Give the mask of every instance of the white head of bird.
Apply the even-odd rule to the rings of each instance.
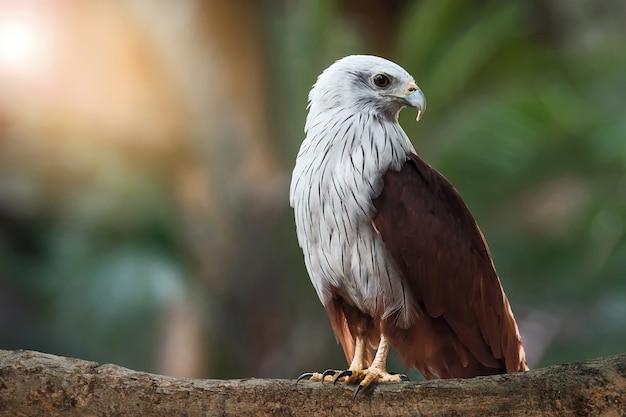
[[[319,77],[309,95],[309,114],[315,114],[340,107],[348,107],[354,110],[369,110],[388,117],[397,122],[399,112],[408,105],[417,109],[417,121],[421,118],[426,108],[426,101],[422,92],[418,87],[410,74],[400,66],[388,60],[376,56],[362,55],[352,55],[338,60],[324,71]]]

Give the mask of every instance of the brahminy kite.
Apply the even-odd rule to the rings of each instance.
[[[482,232],[456,189],[437,171],[420,158],[398,122],[399,113],[406,106],[416,108],[418,122],[427,107],[425,97],[409,73],[397,64],[376,56],[354,55],[336,61],[319,76],[310,93],[304,140],[298,153],[290,187],[290,204],[294,209],[297,235],[310,279],[328,315],[335,335],[342,346],[349,366],[347,370],[302,374],[314,380],[339,380],[358,384],[355,394],[372,383],[402,381],[405,375],[386,372],[386,359],[391,347],[397,349],[408,366],[417,368],[425,378],[467,378],[475,376],[529,370],[518,328],[508,300],[503,290]]]

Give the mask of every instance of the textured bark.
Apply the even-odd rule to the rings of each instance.
[[[241,380],[198,380],[169,377],[134,371],[114,365],[101,365],[91,362],[29,351],[0,351],[0,416],[195,416],[292,416],[331,415],[335,417],[360,415],[427,416],[626,416],[626,354],[530,371],[525,373],[492,376],[463,380],[443,380],[417,383],[413,382],[379,385],[352,400],[352,388],[341,384],[335,386],[304,381],[296,385],[294,380],[245,379]]]

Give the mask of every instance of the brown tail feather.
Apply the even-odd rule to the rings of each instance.
[[[476,358],[462,342],[443,318],[433,318],[427,315],[423,315],[410,327],[406,329],[397,328],[392,317],[383,322],[382,331],[390,340],[392,344],[399,352],[407,365],[417,368],[426,379],[469,378],[477,376],[528,370],[524,357],[519,358],[519,352],[512,355],[516,357],[518,361],[512,360],[508,357],[492,358],[488,366]]]

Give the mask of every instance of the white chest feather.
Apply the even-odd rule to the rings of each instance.
[[[327,113],[309,114],[305,130],[307,134],[298,154],[290,190],[290,203],[294,209],[298,241],[304,253],[305,263],[312,282],[323,305],[330,301],[332,290],[337,291],[347,302],[372,315],[386,317],[399,311],[399,325],[408,325],[415,313],[413,301],[405,290],[402,280],[382,242],[370,223],[374,214],[372,199],[380,193],[384,174],[388,169],[399,170],[406,160],[408,152],[414,152],[412,145],[398,124],[366,112],[358,113],[346,109]]]

